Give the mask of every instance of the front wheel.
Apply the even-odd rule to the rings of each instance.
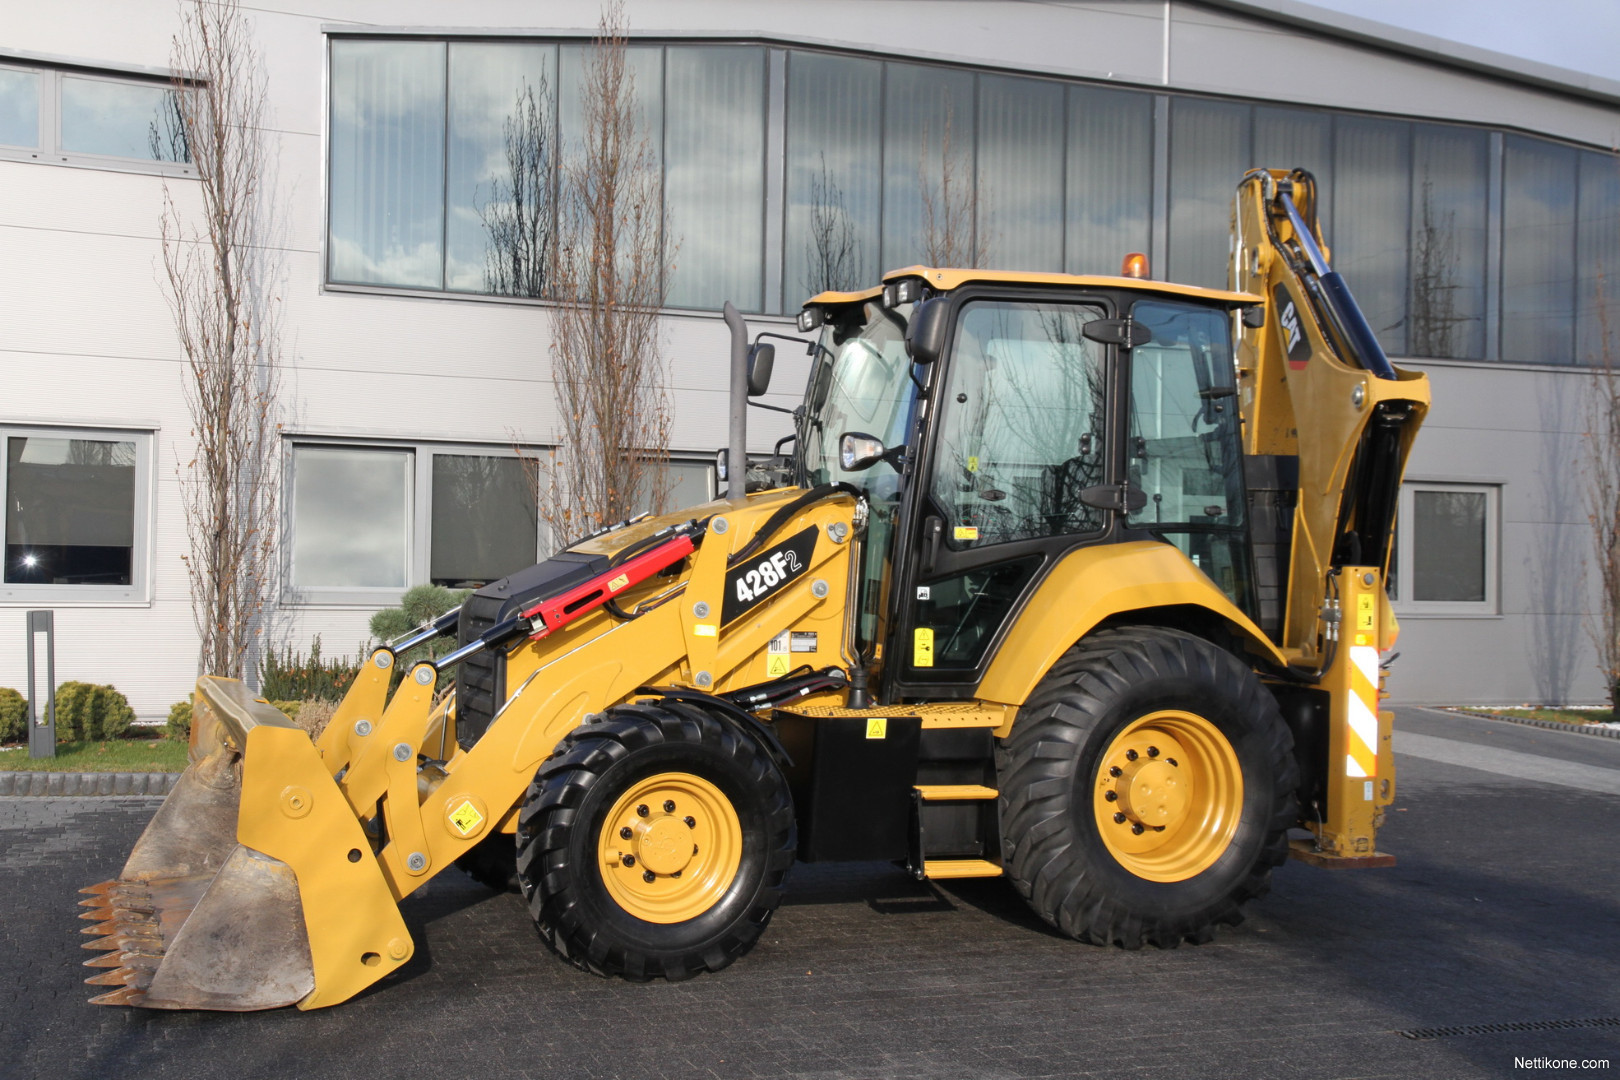
[[[696,705],[666,701],[609,708],[598,722],[573,731],[540,769],[525,798],[519,820],[517,868],[520,884],[543,939],[574,965],[600,974],[676,980],[726,966],[753,947],[780,901],[797,844],[790,794],[780,770],[758,742]]]
[[[1161,628],[1126,628],[1097,633],[1060,658],[1021,709],[1018,725],[997,753],[1001,779],[1004,861],[1013,883],[1043,918],[1072,936],[1099,944],[1175,946],[1182,940],[1206,941],[1216,925],[1241,921],[1241,903],[1266,893],[1270,871],[1286,857],[1286,833],[1295,816],[1297,773],[1289,731],[1271,694],[1244,663],[1206,640]]]

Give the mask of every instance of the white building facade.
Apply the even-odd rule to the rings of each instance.
[[[808,291],[875,283],[883,270],[922,261],[923,191],[946,172],[972,189],[976,242],[991,266],[1110,273],[1127,251],[1149,252],[1155,277],[1222,286],[1231,191],[1246,168],[1306,166],[1321,179],[1328,244],[1393,359],[1429,373],[1435,398],[1404,489],[1394,590],[1402,623],[1396,697],[1423,702],[1598,701],[1604,693],[1584,623],[1596,602],[1580,470],[1587,368],[1610,344],[1604,284],[1620,252],[1620,85],[1393,31],[1290,3],[1096,2],[1072,5],[908,0],[630,2],[631,58],[676,251],[665,322],[676,502],[703,501],[726,419],[726,334],[717,309],[731,299],[757,329],[792,333],[791,316]],[[600,8],[576,2],[294,0],[248,11],[268,79],[274,255],[283,338],[282,565],[267,641],[351,656],[365,646],[369,616],[415,583],[467,584],[510,573],[545,551],[514,449],[558,442],[546,302],[507,294],[490,267],[489,218],[502,199],[510,118],[526,93],[539,105],[553,150],[580,137],[579,73]],[[185,697],[197,672],[179,478],[193,446],[173,318],[164,293],[159,225],[166,191],[184,214],[198,209],[191,169],[157,139],[178,15],[173,4],[63,0],[11,10],[0,27],[0,436],[4,445],[5,565],[0,587],[0,685],[23,687],[25,609],[55,610],[58,678],[115,683],[148,719]],[[852,240],[829,282],[813,234],[831,207]],[[783,350],[769,403],[794,405],[805,366]],[[753,449],[764,451],[787,429],[755,414]]]

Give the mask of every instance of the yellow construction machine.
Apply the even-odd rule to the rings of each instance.
[[[773,353],[729,307],[733,414],[724,499],[621,524],[474,593],[459,610],[370,655],[327,729],[315,741],[238,682],[205,676],[195,695],[192,762],[115,879],[84,891],[101,1004],[236,1010],[337,1005],[401,967],[414,952],[399,902],[455,864],[501,885],[514,873],[543,940],[579,968],[639,980],[721,970],[760,939],[795,861],[895,860],[919,879],[1004,877],[1056,928],[1083,941],[1132,947],[1208,941],[1289,856],[1346,868],[1389,864],[1374,840],[1395,785],[1379,658],[1397,634],[1384,587],[1401,474],[1429,398],[1425,377],[1392,367],[1328,259],[1308,173],[1254,170],[1238,186],[1228,291],[1152,281],[1138,256],[1120,277],[906,267],[867,291],[816,295],[797,319],[814,361],[794,432],[769,460],[746,462],[743,414],[768,381]],[[395,676],[403,652],[435,636],[457,635],[457,649]]]

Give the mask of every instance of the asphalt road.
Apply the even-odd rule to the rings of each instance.
[[[1516,1059],[1607,1059],[1612,1065],[1582,1075],[1620,1075],[1620,742],[1403,708],[1397,724],[1398,802],[1379,844],[1400,858],[1395,869],[1350,872],[1287,864],[1245,922],[1202,947],[1130,952],[1081,945],[1053,934],[1002,882],[961,882],[931,891],[886,865],[798,866],[787,898],[758,949],[723,973],[678,984],[637,985],[580,974],[544,951],[516,895],[495,895],[451,870],[403,905],[420,949],[406,971],[345,1005],[312,1013],[169,1013],[88,1006],[75,889],[113,875],[157,800],[0,798],[0,1078],[170,1078],[621,1077],[1006,1078],[1520,1077],[1582,1070],[1516,1066]],[[1412,1038],[1402,1032],[1498,1025],[1499,1029]]]

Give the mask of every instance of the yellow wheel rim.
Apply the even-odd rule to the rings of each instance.
[[[650,923],[673,924],[699,916],[711,908],[727,893],[737,874],[742,856],[742,827],[731,800],[709,781],[688,773],[660,773],[635,783],[616,801],[605,819],[600,833],[598,858],[607,892],[628,913]]]
[[[1241,766],[1228,739],[1208,720],[1188,712],[1167,710],[1151,713],[1130,723],[1113,738],[1102,756],[1094,781],[1093,803],[1097,827],[1108,850],[1119,864],[1140,878],[1161,882],[1185,881],[1209,868],[1227,850],[1237,829],[1243,802],[1243,783]]]

